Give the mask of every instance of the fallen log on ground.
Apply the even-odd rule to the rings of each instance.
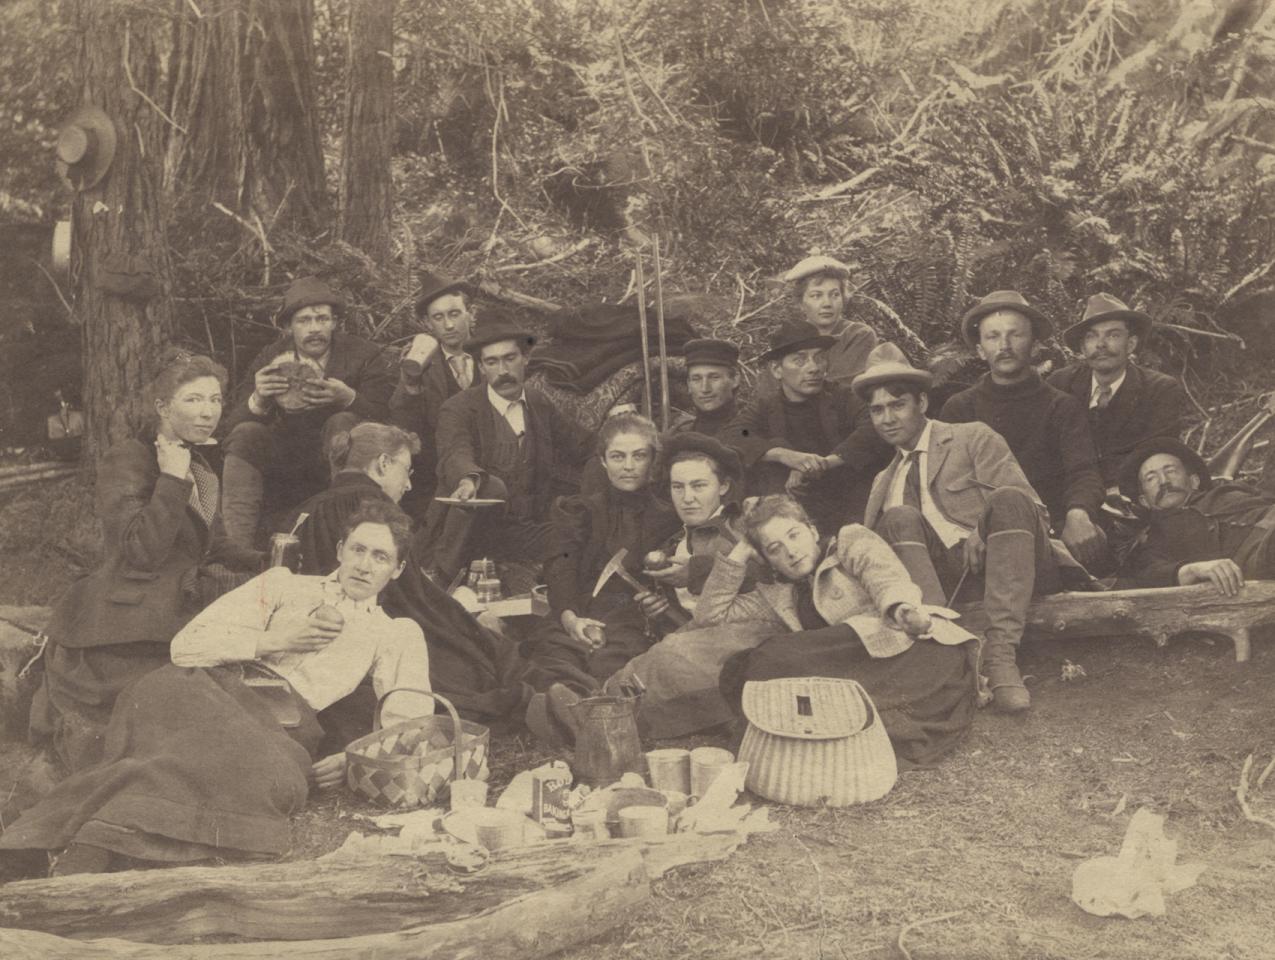
[[[1036,599],[1029,610],[1026,632],[1028,637],[1059,639],[1084,639],[1135,636],[1149,639],[1164,647],[1172,637],[1187,634],[1222,635],[1232,640],[1237,661],[1246,662],[1251,655],[1251,629],[1266,624],[1275,624],[1275,581],[1248,581],[1236,597],[1227,598],[1208,583],[1182,587],[1096,592],[1066,592]],[[988,623],[981,603],[960,607],[962,625],[981,636]]]
[[[594,938],[614,926],[650,896],[649,881],[676,865],[725,859],[747,835],[736,833],[699,836],[678,835],[665,840],[543,844],[494,854],[487,868],[471,877],[448,873],[440,845],[417,856],[340,857],[282,864],[179,868],[15,882],[0,887],[0,954],[7,958],[156,960],[180,957],[196,960],[240,960],[262,958],[413,960],[456,958],[532,960]],[[215,936],[254,937],[253,943],[176,944],[180,941]]]

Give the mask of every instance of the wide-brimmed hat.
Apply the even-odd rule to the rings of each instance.
[[[473,290],[472,286],[464,281],[452,279],[429,271],[422,271],[420,275],[420,290],[416,298],[415,309],[417,317],[426,315],[430,303],[442,296],[451,293],[462,293],[472,294]]]
[[[343,306],[343,300],[329,285],[316,277],[311,276],[295,279],[285,293],[283,305],[275,319],[276,326],[285,327],[297,311],[305,307],[327,304],[332,307],[334,314],[338,314]]]
[[[737,367],[740,353],[738,346],[728,341],[712,339],[693,339],[686,342],[683,349],[684,360],[687,368],[693,365],[714,365],[732,367]]]
[[[847,264],[826,255],[815,255],[804,258],[784,274],[782,279],[787,282],[795,282],[815,274],[826,272],[842,277],[849,277],[851,270]]]
[[[96,106],[86,105],[77,109],[69,116],[60,129],[56,145],[59,171],[74,189],[87,189],[100,182],[111,165],[117,145],[117,134],[114,124],[108,115]]]
[[[759,357],[764,361],[780,360],[787,355],[796,351],[813,347],[829,348],[837,342],[836,337],[819,334],[815,328],[802,319],[788,319],[771,336],[769,349]]]
[[[1200,480],[1199,490],[1206,490],[1212,487],[1212,476],[1203,458],[1188,445],[1173,437],[1157,437],[1142,442],[1126,457],[1121,466],[1118,481],[1120,492],[1130,500],[1136,501],[1141,494],[1140,469],[1147,459],[1157,454],[1169,454],[1180,459],[1189,472],[1195,474]]]
[[[507,321],[498,321],[489,326],[484,324],[483,328],[466,343],[465,349],[477,360],[483,347],[508,340],[516,342],[525,352],[535,345],[536,339],[534,334]]]
[[[929,371],[918,369],[912,366],[901,349],[893,343],[883,342],[873,348],[868,356],[864,372],[855,377],[851,383],[852,390],[862,399],[867,400],[875,387],[883,383],[894,382],[904,382],[913,383],[927,389],[933,384],[933,376]]]
[[[1082,320],[1068,327],[1061,335],[1066,346],[1074,352],[1080,353],[1085,332],[1096,323],[1109,320],[1124,320],[1131,334],[1144,341],[1151,331],[1152,320],[1149,315],[1141,311],[1131,309],[1116,297],[1106,293],[1099,293],[1088,298]]]
[[[662,455],[663,471],[666,481],[675,455],[691,452],[704,455],[716,462],[721,473],[726,479],[737,480],[743,476],[742,461],[738,452],[715,438],[693,431],[671,434],[662,441]]]
[[[1052,335],[1053,329],[1051,322],[1037,309],[1029,304],[1023,294],[1013,290],[1002,290],[993,292],[982,298],[977,305],[965,313],[961,321],[961,332],[968,345],[973,346],[978,343],[978,323],[983,317],[1001,310],[1017,312],[1027,317],[1031,322],[1036,340],[1041,341]]]

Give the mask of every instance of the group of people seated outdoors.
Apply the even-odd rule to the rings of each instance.
[[[1100,292],[1060,334],[1075,361],[1042,377],[1032,361],[1056,330],[1050,318],[1014,290],[992,292],[960,318],[956,330],[987,371],[958,393],[846,313],[850,268],[829,257],[812,256],[787,273],[796,309],[775,328],[749,391],[736,344],[694,339],[681,350],[690,409],[669,419],[668,431],[621,403],[590,433],[527,379],[535,335],[502,318],[483,318],[467,284],[424,273],[415,311],[422,331],[402,353],[341,330],[342,297],[315,277],[293,282],[276,317],[281,336],[259,354],[231,400],[225,370],[211,358],[170,350],[152,381],[153,427],[105,452],[95,482],[106,556],[54,609],[30,729],[62,762],[70,776],[0,834],[0,853],[60,851],[54,873],[104,870],[121,863],[186,862],[234,853],[278,854],[309,789],[343,781],[345,744],[370,731],[380,699],[386,724],[432,713],[437,692],[470,719],[569,747],[579,698],[643,688],[638,727],[647,738],[675,738],[732,722],[744,682],[790,676],[853,677],[871,694],[902,766],[931,764],[952,750],[974,720],[982,675],[997,711],[1020,714],[1031,706],[1016,658],[1033,598],[1061,590],[1211,584],[1228,596],[1275,571],[1275,496],[1234,480],[1215,481],[1199,454],[1181,441],[1186,396],[1181,382],[1133,361],[1154,330],[1150,316]],[[466,610],[450,591],[478,557],[547,585],[549,615],[533,625],[504,625]],[[300,537],[301,570],[264,567],[271,532]],[[987,625],[981,638],[938,628],[955,606],[981,603]],[[624,550],[623,566],[645,589],[602,575]]]

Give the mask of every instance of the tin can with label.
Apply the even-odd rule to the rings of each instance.
[[[277,533],[271,537],[270,546],[270,567],[284,566],[294,573],[298,573],[302,557],[299,537],[293,534]]]
[[[546,838],[558,838],[570,836],[573,830],[572,818],[569,803],[571,776],[569,770],[552,769],[532,771],[532,817],[544,827]]]

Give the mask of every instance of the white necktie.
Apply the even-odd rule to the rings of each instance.
[[[455,378],[459,386],[463,389],[468,388],[471,384],[471,380],[469,364],[469,358],[463,355],[453,355],[448,358]]]

